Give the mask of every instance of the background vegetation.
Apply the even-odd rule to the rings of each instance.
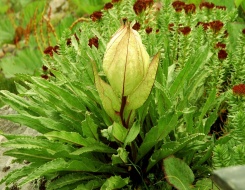
[[[2,89],[10,89],[1,91],[1,100],[15,109],[19,114],[0,117],[25,125],[38,131],[40,135],[36,137],[19,135],[3,134],[8,140],[0,146],[10,148],[5,154],[16,158],[16,162],[27,160],[29,164],[8,174],[1,182],[10,185],[17,183],[19,186],[37,179],[48,189],[68,189],[72,187],[90,189],[136,188],[155,189],[205,189],[214,188],[209,176],[213,169],[233,165],[245,163],[244,150],[245,133],[244,79],[245,70],[244,55],[245,39],[244,30],[244,1],[213,1],[215,5],[226,6],[226,9],[218,7],[212,8],[198,8],[200,1],[185,1],[197,5],[195,11],[176,11],[179,7],[173,6],[172,1],[161,1],[163,5],[159,11],[150,5],[140,13],[133,9],[134,1],[126,0],[112,4],[114,8],[104,9],[104,1],[80,1],[72,0],[63,17],[52,18],[52,11],[46,1],[20,1],[16,4],[12,1],[5,1],[1,8],[0,43],[4,48],[4,44],[15,45],[13,51],[5,51],[0,63],[2,70]],[[138,31],[151,58],[158,52],[162,53],[154,87],[148,99],[143,106],[136,110],[135,119],[131,128],[127,129],[110,118],[104,108],[94,82],[94,74],[91,62],[98,68],[99,76],[107,82],[102,66],[106,45],[111,37],[120,26],[120,21],[126,16],[131,23],[139,23],[140,27]],[[91,13],[101,8],[103,14],[102,18]],[[12,77],[16,82],[16,90],[12,81]],[[74,13],[74,7],[78,7]]]

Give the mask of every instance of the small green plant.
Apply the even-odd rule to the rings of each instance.
[[[215,127],[216,125],[226,127],[225,120],[220,121],[219,111],[224,109],[231,110],[239,109],[231,103],[240,102],[239,110],[244,104],[241,98],[233,97],[230,89],[242,80],[237,72],[244,73],[244,59],[241,59],[242,53],[235,56],[229,48],[230,40],[227,30],[228,23],[236,19],[236,11],[227,11],[225,7],[204,3],[198,7],[178,1],[163,0],[158,2],[138,0],[134,3],[130,0],[115,1],[105,5],[104,10],[95,12],[90,17],[90,21],[81,23],[74,36],[68,28],[61,38],[57,49],[53,49],[45,56],[42,78],[23,74],[18,76],[25,84],[16,84],[18,95],[5,91],[1,91],[1,100],[16,110],[19,114],[2,116],[1,117],[37,130],[39,133],[36,137],[20,135],[2,134],[8,140],[0,145],[9,149],[3,153],[16,158],[15,162],[29,161],[26,165],[19,169],[13,171],[0,181],[8,186],[14,184],[20,186],[37,179],[44,181],[46,189],[173,189],[198,189],[213,188],[209,175],[220,160],[218,153],[219,144],[228,142],[230,138],[225,137],[224,141],[219,137],[223,135]],[[228,132],[238,134],[241,118],[238,114],[234,119],[229,120]],[[242,146],[235,150],[241,155]],[[243,45],[240,39],[237,48]],[[245,37],[241,32],[240,38]]]

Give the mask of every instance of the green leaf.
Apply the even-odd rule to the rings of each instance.
[[[52,139],[61,140],[61,141],[70,143],[83,146],[87,146],[94,142],[97,142],[94,139],[90,138],[84,138],[78,133],[74,132],[58,131],[54,131],[50,132],[43,135],[49,139]]]
[[[234,2],[237,8],[238,7],[239,7],[244,0],[234,0]]]
[[[34,162],[43,163],[54,159],[55,158],[54,154],[50,153],[48,150],[37,148],[20,148],[18,149],[13,149],[5,151],[4,154],[5,155],[11,156],[19,159],[24,161],[25,160],[29,161],[30,162]]]
[[[22,181],[21,181],[20,185],[23,185],[36,179],[40,177],[45,175],[46,174],[54,173],[65,169],[68,165],[66,161],[60,158],[53,160],[47,163],[42,165],[35,170],[31,173]]]
[[[216,89],[214,88],[210,93],[208,98],[201,110],[202,110],[201,114],[199,116],[199,129],[201,126],[203,121],[202,120],[204,116],[206,113],[214,103],[215,102],[216,94]],[[199,132],[203,132],[205,131],[201,131]]]
[[[26,115],[22,114],[23,115],[14,114],[12,115],[0,115],[0,118],[6,119],[11,121],[14,122],[18,123],[22,125],[27,126],[41,133],[46,133],[50,131],[52,130],[46,127],[42,124],[41,124],[39,119],[37,118],[39,117],[35,117],[30,115]]]
[[[90,190],[97,189],[102,186],[105,181],[104,179],[103,179],[95,179],[91,180],[85,183],[79,185],[73,190],[88,190],[88,189]],[[97,178],[97,176],[95,177]]]
[[[109,178],[108,178],[104,184],[102,185],[101,190],[108,190],[115,189],[119,189],[125,186],[129,183],[129,178],[122,178],[119,176],[113,176]]]
[[[64,89],[65,88],[58,87],[58,85],[56,85],[48,81],[44,80],[40,78],[34,77],[31,78],[35,85],[36,85],[53,95],[59,97],[61,101],[65,103],[70,109],[73,109],[79,111],[86,110],[86,108],[83,104],[78,97],[75,96],[70,92]]]
[[[114,121],[113,125],[110,126],[106,129],[101,130],[102,136],[106,137],[109,141],[115,141],[119,142],[124,143],[125,140],[128,133],[128,130],[120,124],[115,122]]]
[[[94,176],[90,174],[73,173],[72,173],[70,174],[69,174],[62,176],[59,178],[53,181],[47,185],[47,190],[53,190],[58,189],[67,185],[70,185],[77,182],[83,183],[81,182],[84,181],[94,179]],[[98,175],[97,177],[99,177]]]
[[[209,60],[212,54],[209,51],[209,46],[207,45],[199,48],[196,53],[194,53],[191,55],[183,69],[182,69],[170,87],[170,93],[172,98],[175,99],[179,93],[185,86],[184,84],[189,82],[193,75]]]
[[[120,164],[124,164],[128,162],[128,156],[129,152],[125,151],[127,150],[121,147],[117,149],[118,154],[115,155],[114,153],[112,156],[112,163],[113,165]]]
[[[214,183],[213,183],[211,179],[207,178],[205,178],[197,181],[195,186],[195,190],[208,190],[212,189],[213,190],[220,190],[220,189],[216,187]]]
[[[136,121],[130,129],[126,137],[124,144],[125,146],[135,140],[135,139],[138,135],[140,131],[140,124],[137,122]]]
[[[0,184],[4,183],[4,181],[6,185],[11,184],[9,183],[13,183],[22,178],[25,177],[32,172],[38,167],[40,166],[40,163],[31,163],[30,165],[24,166],[22,168],[14,170],[7,175],[1,179]]]
[[[42,148],[49,151],[49,152],[53,154],[59,151],[65,150],[66,151],[70,152],[75,150],[74,148],[70,146],[63,143],[55,142],[50,141],[45,139],[39,139],[32,137],[26,138],[19,138],[11,140],[1,143],[1,146],[5,147],[18,148]]]
[[[108,115],[115,121],[118,122],[120,122],[120,118],[117,114],[116,112],[120,113],[120,109],[121,103],[119,99],[115,93],[110,85],[105,82],[99,77],[98,72],[96,66],[96,65],[93,60],[92,63],[94,75],[95,84],[99,94],[103,107]]]
[[[99,140],[98,132],[97,129],[98,131],[98,126],[96,125],[91,117],[91,116],[88,112],[85,116],[85,120],[82,122],[82,126],[83,134],[85,137],[89,137],[93,138],[97,140]]]
[[[174,157],[170,157],[163,160],[163,167],[165,175],[166,180],[167,178],[168,183],[175,187],[177,189],[183,190],[187,190],[192,189],[192,184],[194,181],[194,175],[192,171],[188,165],[182,160]]]
[[[169,113],[161,117],[158,122],[158,125],[150,129],[150,130],[146,135],[140,147],[139,148],[137,158],[137,162],[154,147],[157,143],[165,138],[176,126],[178,117],[176,113],[172,112],[173,113]]]
[[[116,153],[116,150],[102,143],[98,142],[94,143],[89,145],[89,146],[81,148],[71,153],[71,155],[82,155],[83,153],[92,152],[110,153]]]
[[[187,146],[188,144],[193,142],[201,137],[204,137],[205,135],[201,133],[196,133],[198,134],[195,134],[182,138],[177,141],[173,142],[169,142],[162,145],[160,149],[154,151],[154,152],[151,157],[149,161],[149,163],[147,167],[147,171],[148,171],[156,164],[161,160],[181,150]]]

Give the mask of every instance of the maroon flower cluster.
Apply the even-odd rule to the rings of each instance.
[[[245,36],[245,27],[242,31],[242,32]]]
[[[198,21],[197,26],[200,26],[201,25],[205,31],[206,30],[209,28],[211,29],[216,33],[221,30],[224,25],[223,22],[219,21],[221,20],[218,20],[210,22],[207,23],[203,22],[199,22]]]
[[[184,7],[185,13],[187,14],[191,13],[195,13],[196,8],[195,4],[186,4]]]
[[[149,7],[153,5],[153,0],[137,0],[134,5],[133,8],[136,14],[138,15],[147,9],[147,7]]]
[[[223,22],[222,22],[218,20],[214,21],[213,21],[209,23],[210,27],[215,33],[221,30],[221,29],[224,25]]]
[[[170,23],[168,26],[168,30],[170,31],[174,31],[174,27],[173,29],[174,25],[174,23]]]
[[[184,7],[185,7],[185,3],[181,1],[177,1],[179,0],[175,1],[172,3],[172,5],[176,12],[181,12]]]
[[[103,15],[104,14],[100,11],[95,11],[94,13],[90,15],[90,18],[93,19],[91,20],[95,22],[96,21],[101,19]]]
[[[54,51],[57,55],[58,53],[59,46],[57,44],[56,46],[52,47],[54,46],[50,46],[46,48],[43,52],[45,53],[43,54],[51,55],[49,56],[53,57],[53,53]]]
[[[232,91],[233,89],[233,93],[236,95],[243,96],[245,95],[245,84],[239,84],[234,86],[233,85]]]
[[[139,30],[141,25],[139,24],[141,23],[137,22],[133,25],[132,29],[133,27],[133,29],[138,31]]]
[[[222,43],[223,42],[218,42],[215,46],[215,48],[225,49],[226,48],[226,44]]]
[[[106,3],[104,6],[104,10],[107,10],[113,8],[113,4],[111,3]]]
[[[42,68],[44,74],[41,75],[41,78],[46,79],[46,80],[50,78],[50,76],[55,77],[55,75],[50,71],[49,70],[47,66],[43,65]]]
[[[184,35],[186,36],[187,35],[191,32],[191,28],[188,26],[184,26],[186,27],[181,27],[179,28],[179,32],[180,32]]]
[[[199,6],[200,9],[204,8],[211,9],[212,9],[216,6],[212,3],[208,2],[202,2]]]
[[[88,44],[90,47],[91,49],[93,45],[94,46],[98,49],[99,44],[98,41],[98,37],[96,36],[94,37],[90,39],[89,38],[89,43]]]
[[[223,10],[226,10],[226,6],[215,6],[215,8]]]
[[[221,60],[222,60],[226,59],[228,55],[226,51],[227,50],[220,49],[222,50],[219,50],[218,54],[218,58]]]
[[[178,1],[174,1],[172,4],[172,5],[176,12],[180,12],[184,9],[186,14],[193,13],[195,12],[196,8],[195,4],[185,4],[184,2],[177,0]]]
[[[151,27],[147,27],[145,30],[147,34],[150,34],[151,33],[153,29]]]

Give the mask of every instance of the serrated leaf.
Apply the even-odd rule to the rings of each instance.
[[[112,163],[113,165],[120,164],[124,164],[128,162],[128,156],[129,152],[125,151],[127,150],[121,147],[117,149],[118,154],[115,155],[114,153],[112,156]]]
[[[79,185],[73,190],[86,190],[90,189],[88,190],[98,189],[105,181],[106,180],[98,179],[95,179],[91,180],[85,183]]]
[[[148,171],[157,163],[161,160],[179,151],[185,147],[187,145],[192,142],[201,137],[204,137],[205,135],[201,133],[196,133],[198,134],[194,134],[187,137],[182,138],[175,142],[171,142],[163,144],[160,149],[159,149],[155,151],[154,152],[151,157],[149,163],[147,167],[147,171]]]
[[[52,182],[47,185],[47,190],[53,190],[61,188],[67,185],[71,185],[72,184],[81,181],[79,182],[86,180],[90,180],[94,178],[94,176],[89,174],[74,173],[70,173],[72,174],[69,174],[62,176],[61,177],[57,179],[52,181]],[[98,175],[97,177],[99,177]]]
[[[212,180],[208,178],[203,178],[205,179],[198,180],[195,185],[195,188],[193,189],[198,190],[211,190],[209,189],[215,190],[219,190],[212,181]]]
[[[74,109],[79,111],[86,110],[86,108],[83,104],[78,97],[74,96],[71,92],[68,91],[63,88],[59,87],[56,85],[51,83],[51,82],[44,80],[40,78],[35,77],[31,77],[32,81],[41,88],[44,89],[54,96],[58,96],[61,100],[63,102],[71,109]]]
[[[47,162],[54,159],[55,158],[54,154],[50,153],[48,150],[37,148],[21,148],[17,149],[14,149],[8,150],[3,153],[3,155],[6,155],[11,156],[17,158],[21,160],[26,160],[30,162],[35,162],[42,163]]]
[[[11,140],[1,143],[1,146],[5,147],[14,148],[42,148],[51,152],[49,153],[53,153],[64,150],[70,152],[75,150],[74,148],[68,145],[62,144],[64,143],[54,142],[44,139],[39,139],[32,137],[26,138],[19,138]]]
[[[81,148],[71,153],[71,155],[82,155],[83,153],[92,152],[110,153],[116,153],[116,150],[102,143],[96,142],[98,143],[90,144],[89,146]]]
[[[201,111],[202,109],[202,111],[199,117],[199,128],[201,127],[202,121],[203,118],[206,113],[214,103],[216,96],[216,88],[214,88],[209,94],[209,96],[206,102],[205,101],[204,107],[203,105]],[[203,130],[202,132],[204,132]]]
[[[170,87],[170,93],[172,98],[175,99],[181,90],[185,87],[184,83],[189,82],[190,78],[191,79],[195,72],[197,72],[201,67],[203,65],[209,60],[212,54],[209,51],[209,46],[207,45],[199,48],[196,53],[194,53],[191,55],[183,69],[182,69]]]
[[[182,160],[178,158],[172,157],[170,157],[163,160],[163,168],[165,175],[166,180],[167,178],[168,183],[175,187],[176,189],[183,190],[187,190],[192,189],[192,184],[194,181],[194,175],[192,171],[188,165]]]
[[[0,184],[1,184],[5,182],[6,186],[7,185],[11,183],[15,182],[20,179],[24,177],[25,177],[32,172],[38,167],[42,164],[39,163],[32,163],[29,165],[21,167],[23,168],[17,169],[11,172],[7,175],[1,179]]]
[[[30,115],[26,115],[22,114],[23,115],[16,114],[12,114],[14,115],[0,115],[0,118],[6,119],[11,121],[14,122],[21,124],[25,126],[27,126],[41,133],[46,133],[50,131],[52,130],[46,127],[42,124],[41,125],[40,120],[36,119],[39,117],[35,117]]]
[[[88,113],[85,115],[85,119],[82,123],[82,128],[83,134],[85,137],[89,137],[94,138],[94,139],[99,140],[98,131],[97,132],[98,128],[98,125],[96,125],[89,114]]]
[[[54,131],[50,132],[43,135],[49,139],[54,139],[61,140],[61,141],[70,143],[83,146],[87,146],[94,142],[97,142],[94,139],[90,138],[84,138],[78,133],[74,132],[58,131]]]
[[[146,135],[143,141],[143,142],[139,148],[137,158],[137,162],[154,147],[157,143],[165,138],[169,133],[172,130],[176,127],[178,117],[176,113],[169,113],[166,115],[162,116],[159,121],[157,126],[154,127],[150,129],[150,130]]]
[[[129,178],[122,178],[119,176],[113,176],[109,178],[108,178],[104,184],[102,185],[100,190],[104,190],[119,189],[125,186],[129,183]]]
[[[20,185],[23,185],[36,179],[46,174],[53,173],[64,170],[68,165],[68,163],[63,159],[60,158],[53,160],[44,164],[37,168],[33,172],[28,175],[27,176],[23,181],[21,181]]]

